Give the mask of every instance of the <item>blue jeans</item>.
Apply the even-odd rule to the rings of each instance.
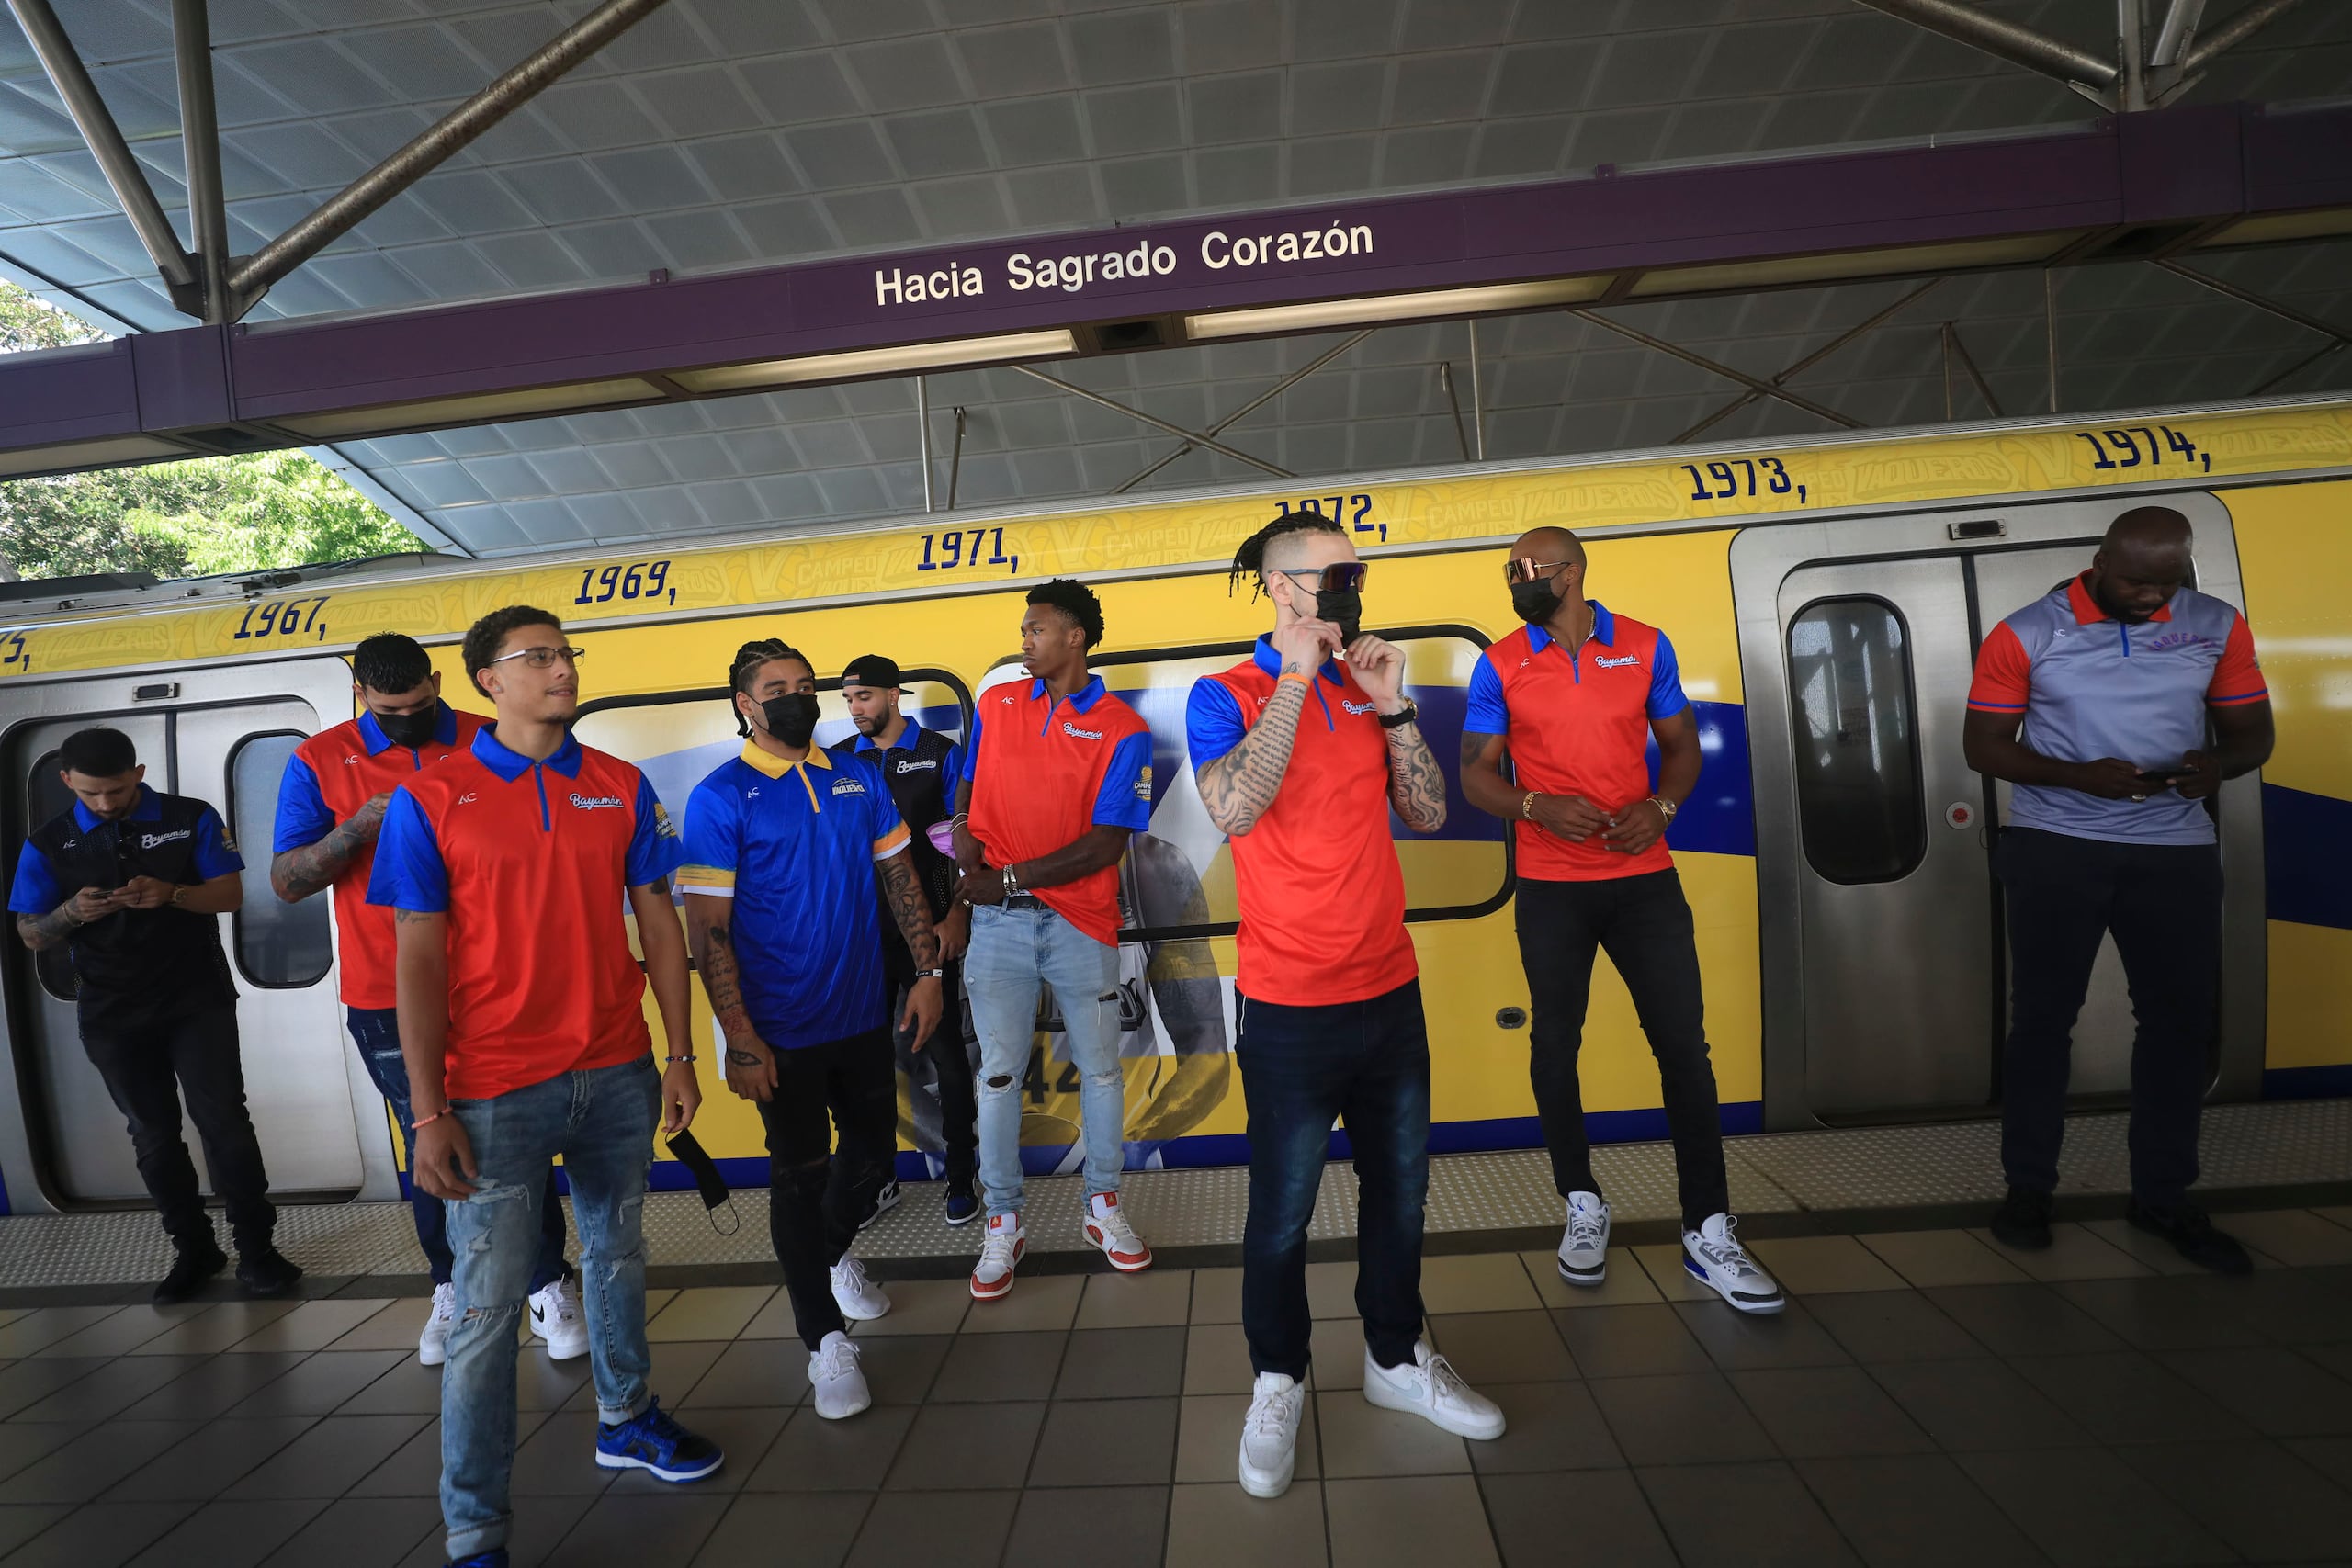
[[[503,1546],[512,1523],[509,1485],[517,1424],[516,1375],[518,1323],[541,1230],[545,1169],[554,1157],[563,1157],[582,1243],[582,1270],[598,1418],[608,1426],[636,1417],[649,1405],[642,1209],[660,1106],[660,1077],[649,1055],[621,1065],[566,1074],[492,1098],[451,1102],[472,1146],[479,1173],[473,1196],[447,1204],[458,1313],[442,1374],[442,1504],[452,1561]]]
[[[1274,1005],[1242,997],[1236,1052],[1246,1097],[1250,1155],[1250,1196],[1243,1244],[1242,1323],[1255,1371],[1305,1378],[1309,1359],[1311,1320],[1306,1283],[1306,1242],[1334,1121],[1344,1118],[1359,1183],[1358,1267],[1355,1298],[1369,1350],[1384,1368],[1411,1362],[1424,1316],[1419,1289],[1430,1113],[1429,1051],[1419,987],[1418,981],[1361,1002],[1309,1007]]]
[[[963,974],[982,1057],[978,1108],[980,1177],[989,1215],[1019,1214],[1023,1205],[1020,1099],[1035,1033],[1040,981],[1054,987],[1071,1064],[1080,1075],[1088,1197],[1118,1191],[1124,1162],[1125,1082],[1119,1057],[1118,949],[1083,933],[1050,909],[975,907]]]
[[[416,1235],[435,1286],[451,1282],[452,1258],[447,1236],[445,1205],[413,1180],[414,1137],[407,1073],[399,1041],[395,1009],[369,1010],[349,1008],[346,1022],[372,1081],[387,1100],[400,1127],[411,1178],[406,1185]],[[541,1211],[541,1245],[528,1287],[533,1294],[563,1275],[567,1229],[553,1168],[549,1168]]]

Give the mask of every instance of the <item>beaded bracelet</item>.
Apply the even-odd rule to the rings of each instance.
[[[426,1126],[448,1116],[452,1113],[451,1108],[446,1107],[441,1111],[411,1122],[411,1132],[420,1131]]]

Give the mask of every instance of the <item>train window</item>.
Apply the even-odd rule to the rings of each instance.
[[[329,899],[319,896],[290,905],[277,897],[269,883],[277,802],[287,761],[307,737],[294,731],[252,735],[238,743],[229,760],[231,828],[245,862],[243,907],[232,917],[237,965],[249,984],[268,988],[299,988],[314,984],[326,974],[332,963]]]
[[[1789,673],[1795,732],[1795,767],[1803,848],[1812,868],[1825,879],[1841,885],[1898,880],[1918,864],[1926,847],[1925,804],[1913,709],[1913,685],[1906,627],[1898,612],[1879,599],[1857,597],[1820,601],[1805,608],[1789,626]]]
[[[52,749],[34,761],[27,784],[26,796],[28,811],[26,830],[29,831],[71,808],[75,801],[61,777],[61,753]],[[72,1001],[78,997],[79,982],[66,944],[60,943],[34,954],[36,973],[43,988],[58,1000]]]

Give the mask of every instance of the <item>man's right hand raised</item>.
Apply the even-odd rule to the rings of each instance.
[[[1268,638],[1281,662],[1282,671],[1313,676],[1326,660],[1344,646],[1339,626],[1320,619],[1301,619],[1276,629]]]

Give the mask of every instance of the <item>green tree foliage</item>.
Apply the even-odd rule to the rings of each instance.
[[[0,483],[0,556],[26,579],[113,571],[147,571],[164,578],[276,569],[424,548],[413,536],[334,475],[301,453],[274,452],[190,460]],[[0,353],[57,348],[98,341],[104,335],[14,286],[0,282]]]

